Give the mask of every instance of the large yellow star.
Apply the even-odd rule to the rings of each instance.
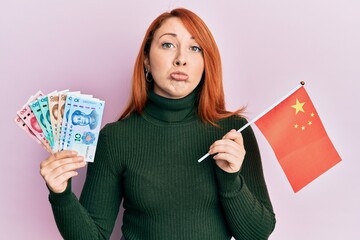
[[[298,99],[296,99],[296,104],[291,106],[292,108],[296,109],[296,115],[299,111],[304,112],[305,112],[303,108],[303,104],[304,106],[305,102],[300,103]]]

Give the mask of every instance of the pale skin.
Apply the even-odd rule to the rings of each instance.
[[[178,18],[172,17],[165,21],[159,29],[155,33],[151,46],[149,56],[146,57],[144,63],[145,68],[151,73],[154,81],[154,92],[159,95],[164,97],[176,99],[184,97],[191,93],[197,86],[200,83],[204,69],[204,62],[201,47],[196,43],[196,39],[191,35]],[[77,170],[86,166],[86,163],[83,157],[77,155],[76,151],[65,150],[51,155],[40,163],[40,173],[50,190],[56,193],[61,193],[66,189],[69,179],[78,175]],[[216,141],[210,146],[209,151],[219,168],[228,173],[234,173],[239,171],[242,165],[245,154],[242,135],[234,129],[225,134],[222,139]]]
[[[41,162],[40,167],[40,174],[44,179],[50,190],[56,193],[61,193],[66,189],[69,179],[78,175],[77,170],[87,165],[82,156],[77,156],[77,152],[69,150],[64,150],[51,155],[48,158]]]

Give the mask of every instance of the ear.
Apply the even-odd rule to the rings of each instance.
[[[144,65],[145,69],[149,72],[151,71],[150,66],[149,58],[147,57],[145,57],[144,61]]]

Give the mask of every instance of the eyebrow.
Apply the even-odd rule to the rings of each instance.
[[[162,34],[159,38],[159,39],[163,37],[164,36],[168,35],[173,37],[177,37],[177,34],[173,33],[166,33]],[[192,35],[190,39],[195,39]]]

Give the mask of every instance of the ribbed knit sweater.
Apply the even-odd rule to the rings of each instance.
[[[236,116],[218,121],[219,128],[202,122],[197,115],[196,92],[182,99],[167,99],[150,92],[148,101],[142,114],[134,113],[120,121],[108,124],[101,130],[94,163],[88,163],[86,180],[79,201],[74,194],[69,183],[65,192],[58,194],[50,192],[49,198],[58,228],[64,239],[89,240],[110,238],[122,199],[124,210],[122,232],[126,240],[227,240],[234,236],[237,240],[254,239],[267,239],[275,227],[275,218],[264,179],[260,156],[254,133],[250,127],[242,132],[246,154],[241,170],[237,173],[228,173],[218,168],[211,156],[200,163],[196,161],[207,152],[214,141],[222,138],[228,131],[242,127],[247,121],[243,118]]]

